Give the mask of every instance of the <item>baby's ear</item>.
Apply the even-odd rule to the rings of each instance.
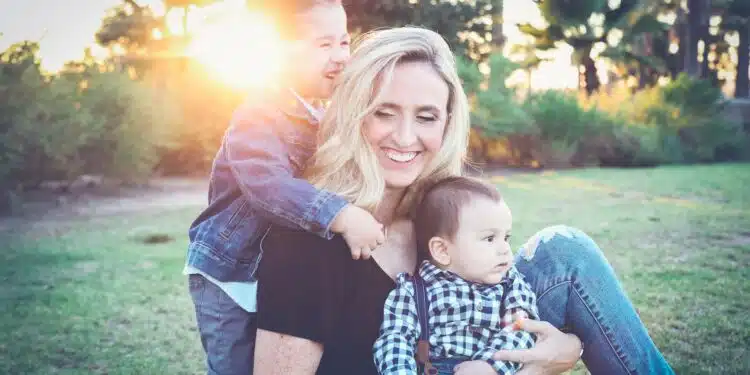
[[[451,259],[448,250],[448,243],[445,239],[441,237],[436,236],[429,239],[428,245],[431,257],[436,262],[441,266],[447,266],[451,264]]]

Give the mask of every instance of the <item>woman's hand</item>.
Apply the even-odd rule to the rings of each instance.
[[[573,368],[579,359],[582,348],[582,343],[575,335],[563,333],[547,322],[525,319],[517,322],[517,328],[537,334],[537,339],[534,347],[530,349],[508,350],[501,350],[494,354],[494,359],[522,363],[522,368],[517,375],[558,375]]]
[[[474,360],[472,361],[463,362],[457,365],[454,369],[454,375],[478,375],[483,374],[492,375],[496,375],[497,373],[494,369],[488,362],[480,360]]]

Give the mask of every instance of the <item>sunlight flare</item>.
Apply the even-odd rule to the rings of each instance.
[[[280,43],[273,25],[260,13],[252,12],[241,6],[227,6],[220,9],[214,9],[201,20],[205,21],[199,24],[192,30],[193,38],[186,53],[204,66],[217,79],[238,89],[244,89],[269,85],[277,76],[282,60],[280,56]]]

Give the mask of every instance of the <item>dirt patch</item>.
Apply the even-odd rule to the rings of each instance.
[[[143,186],[118,186],[104,185],[93,187],[80,191],[63,193],[47,191],[37,191],[26,194],[22,198],[23,202],[14,214],[0,217],[0,232],[25,231],[33,230],[52,235],[58,235],[77,222],[108,216],[150,213],[157,214],[164,211],[189,207],[198,207],[207,204],[207,179],[197,178],[162,178],[153,180]]]
[[[731,246],[750,246],[750,231],[744,231],[730,236],[726,239],[726,243]]]

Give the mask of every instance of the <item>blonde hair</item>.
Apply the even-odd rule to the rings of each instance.
[[[425,184],[444,177],[460,175],[467,147],[470,121],[468,102],[457,73],[454,56],[445,40],[438,33],[414,26],[372,31],[364,35],[344,70],[341,74],[329,108],[320,125],[318,148],[306,173],[306,178],[317,187],[340,195],[355,205],[374,211],[384,195],[386,186],[375,151],[364,137],[362,129],[365,118],[373,112],[378,104],[382,87],[390,82],[394,69],[400,62],[422,62],[430,64],[449,86],[448,118],[441,147],[417,179],[408,189],[396,213],[400,216],[407,215],[412,209],[413,204]]]

